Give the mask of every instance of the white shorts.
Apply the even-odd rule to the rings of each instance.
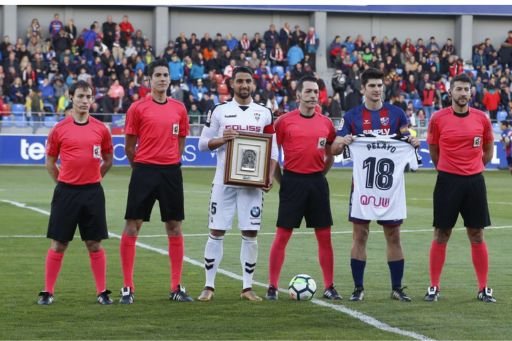
[[[260,230],[263,204],[263,192],[260,188],[240,187],[233,187],[217,184],[213,184],[209,209],[209,229],[226,230],[231,230],[233,219],[237,210],[238,212],[238,221],[240,230]]]

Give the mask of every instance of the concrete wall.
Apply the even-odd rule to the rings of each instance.
[[[478,42],[483,42],[487,37],[491,38],[493,44],[496,49],[500,47],[501,43],[504,42],[507,36],[507,32],[512,29],[512,20],[508,17],[500,17],[478,16],[474,16],[473,21],[473,44],[476,44]]]
[[[346,36],[350,35],[354,38],[361,33],[366,42],[374,35],[381,40],[385,35],[390,39],[396,37],[403,43],[408,36],[415,42],[417,38],[423,38],[427,43],[430,36],[435,36],[440,45],[449,37],[453,39],[455,34],[455,18],[444,16],[440,17],[417,15],[418,16],[372,15],[344,14],[328,14],[327,31],[327,36],[332,40],[336,35],[340,35],[343,41]]]
[[[169,35],[170,39],[175,40],[179,33],[184,32],[188,37],[191,33],[195,33],[201,39],[205,32],[209,32],[213,40],[217,32],[224,34],[231,33],[239,39],[243,33],[247,33],[251,39],[256,32],[259,32],[262,36],[272,23],[276,25],[278,31],[286,21],[293,27],[297,24],[305,31],[310,24],[310,17],[309,13],[303,13],[277,12],[274,14],[269,12],[253,11],[248,12],[219,10],[192,10],[171,8],[169,15]]]

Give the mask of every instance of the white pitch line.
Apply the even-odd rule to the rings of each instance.
[[[350,316],[376,328],[384,331],[411,338],[417,340],[429,341],[433,339],[418,333],[393,327],[370,316],[355,310],[346,307],[340,304],[334,304],[317,299],[310,301],[314,304],[332,309]],[[22,208],[31,210],[49,216],[49,212],[35,207],[29,206],[23,203],[7,200],[0,200],[3,202]],[[155,252],[159,254],[167,256],[169,251],[154,247],[144,243],[138,242],[135,244],[141,248]],[[228,277],[241,281],[243,277],[232,272],[219,268],[218,267],[218,272]],[[185,256],[184,261],[202,268],[205,267],[203,263]],[[266,288],[268,284],[255,281],[254,284]],[[109,232],[109,235],[120,240],[121,236],[117,234]],[[280,288],[279,291],[283,293],[287,293],[287,290]]]

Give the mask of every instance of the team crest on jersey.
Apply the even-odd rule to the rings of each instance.
[[[389,117],[381,117],[380,120],[381,125],[385,126],[389,125]]]
[[[481,145],[481,137],[477,137],[479,136],[475,137],[474,136],[473,145],[474,148],[482,146]]]
[[[94,145],[93,148],[93,157],[96,159],[101,159],[101,146],[99,145]]]
[[[318,143],[317,148],[322,149],[320,148],[325,148],[326,144],[327,141],[325,137],[320,137],[318,141]]]
[[[258,122],[260,118],[261,114],[259,112],[255,112],[254,115],[255,120]]]
[[[256,206],[255,206],[251,209],[250,213],[253,218],[258,218],[260,216],[261,212],[260,208]]]
[[[179,124],[175,123],[174,125],[173,123],[173,135],[178,135],[179,131]]]

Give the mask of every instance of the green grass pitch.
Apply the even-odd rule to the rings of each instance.
[[[108,259],[108,285],[117,301],[111,306],[100,306],[95,301],[95,291],[86,250],[78,235],[68,249],[56,288],[54,305],[41,307],[36,304],[37,294],[43,287],[44,260],[49,243],[45,236],[53,185],[43,167],[1,167],[0,172],[0,285],[3,296],[0,305],[0,339],[305,339],[403,339],[420,338],[445,339],[511,339],[512,269],[510,265],[512,235],[510,173],[491,170],[485,174],[493,226],[485,232],[490,254],[489,285],[495,289],[497,304],[486,304],[476,300],[477,287],[468,241],[460,219],[448,247],[447,260],[442,278],[442,295],[440,301],[433,304],[422,301],[428,283],[428,254],[432,233],[432,193],[436,172],[422,170],[406,175],[408,211],[409,218],[402,227],[402,243],[406,257],[405,285],[414,302],[404,303],[391,300],[389,272],[385,258],[385,243],[381,228],[373,222],[368,245],[368,260],[365,277],[366,296],[364,302],[351,302],[347,300],[353,288],[349,263],[351,227],[347,220],[348,202],[351,174],[349,170],[333,170],[328,175],[331,191],[331,202],[334,219],[333,240],[335,251],[335,283],[344,300],[336,304],[320,299],[322,288],[321,274],[317,261],[315,237],[311,232],[303,227],[296,231],[289,244],[279,287],[284,288],[295,274],[308,273],[320,284],[316,300],[309,302],[290,301],[283,292],[277,302],[255,302],[239,301],[241,282],[237,279],[218,273],[215,299],[211,302],[176,303],[168,300],[169,274],[168,258],[159,252],[168,250],[157,205],[153,211],[152,221],[143,225],[139,241],[152,249],[138,248],[135,272],[137,291],[135,304],[126,307],[117,303],[118,291],[122,285],[117,236],[121,234],[124,223],[123,218],[130,170],[126,168],[113,168],[103,182],[107,198],[108,224],[113,236],[104,242]],[[185,182],[186,218],[184,225],[186,255],[190,261],[185,263],[183,285],[196,298],[204,285],[204,271],[201,266],[207,233],[207,212],[213,169],[187,169],[183,170]],[[262,230],[259,237],[260,250],[255,280],[263,285],[267,282],[268,256],[275,228],[278,200],[278,184],[265,198]],[[236,227],[225,237],[225,250],[221,268],[234,275],[242,274],[239,262],[240,234]],[[13,205],[7,201],[17,202],[42,210],[40,212]],[[256,285],[256,292],[264,296],[265,287]],[[362,320],[374,322],[371,326]]]

